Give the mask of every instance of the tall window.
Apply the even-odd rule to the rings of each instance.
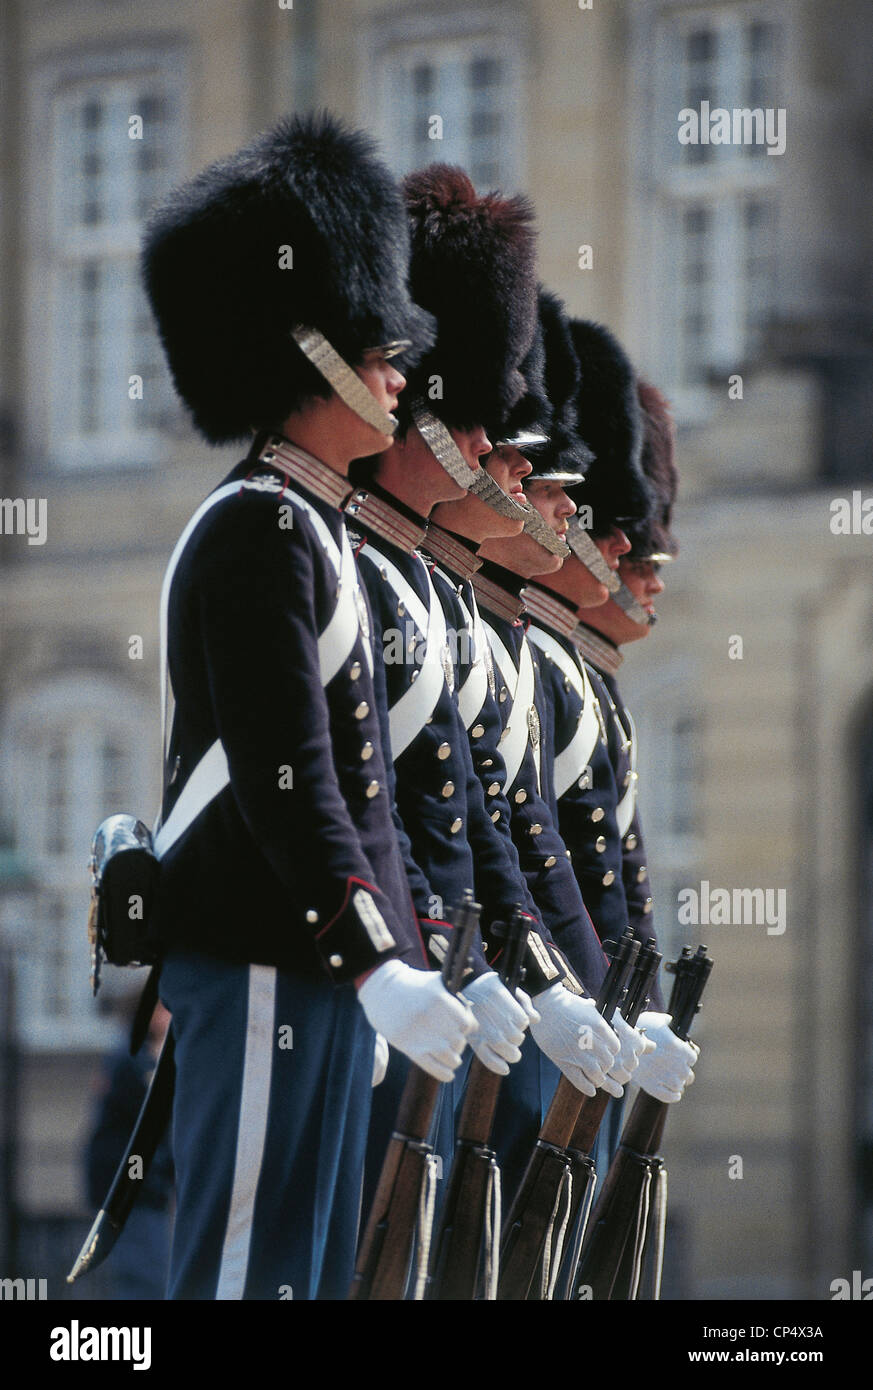
[[[19,1021],[26,1042],[39,1047],[87,1046],[100,1041],[106,1029],[89,994],[86,926],[89,897],[88,855],[93,832],[104,817],[125,810],[148,821],[154,809],[158,758],[156,720],[140,696],[123,685],[94,676],[66,676],[19,697],[8,712],[2,739],[3,806],[11,824],[16,858],[28,871],[32,889],[1,904],[3,935],[13,941],[19,977]],[[109,986],[135,982],[110,970]]]
[[[640,20],[637,33],[638,63],[656,54],[647,128],[640,136],[651,154],[642,176],[654,197],[658,264],[664,266],[651,293],[650,318],[661,338],[654,353],[660,361],[664,384],[672,390],[681,416],[711,376],[738,370],[761,351],[777,300],[779,182],[784,158],[767,154],[767,143],[679,143],[678,112],[687,109],[697,112],[702,132],[711,132],[711,113],[717,110],[777,111],[785,106],[782,73],[784,34],[763,6],[737,5],[713,6],[705,13],[662,5],[656,31],[649,31]]]
[[[397,16],[375,22],[375,48],[379,88],[379,131],[391,163],[401,174],[435,161],[459,164],[466,168],[478,190],[499,187],[513,192],[522,181],[521,46],[505,23],[491,29],[488,9],[480,15],[474,7],[467,11],[418,21],[411,10],[402,26]]]
[[[51,188],[51,423],[48,447],[51,460],[66,464],[137,463],[160,456],[162,434],[176,419],[174,395],[139,278],[139,251],[143,222],[151,206],[179,175],[178,160],[180,113],[172,82],[159,70],[133,75],[78,79],[60,86],[52,101],[53,178]]]

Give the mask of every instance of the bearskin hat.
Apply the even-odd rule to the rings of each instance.
[[[349,365],[360,364],[365,349],[408,338],[420,350],[433,342],[431,317],[412,303],[407,287],[409,236],[406,209],[399,189],[368,137],[325,115],[286,118],[233,155],[214,163],[172,194],[150,217],[142,250],[144,280],[177,389],[203,435],[214,444],[239,439],[256,427],[278,425],[309,397],[330,395],[330,386],[290,336],[299,325],[319,330]]]
[[[641,380],[638,384],[638,397],[642,413],[643,431],[642,466],[652,492],[652,509],[643,521],[629,524],[625,529],[632,546],[629,558],[665,560],[678,554],[678,543],[670,530],[673,509],[678,489],[678,472],[674,460],[675,427],[669,403],[657,388]]]
[[[532,448],[527,455],[534,468],[529,480],[548,477],[570,484],[584,474],[593,456],[577,432],[577,407],[580,384],[580,370],[564,305],[556,295],[541,286],[538,304],[538,335],[543,342],[545,403],[548,411],[547,443]]]
[[[649,489],[641,467],[642,419],[635,372],[625,352],[614,337],[605,327],[590,321],[572,320],[570,329],[581,372],[581,383],[577,398],[578,432],[595,456],[583,483],[572,495],[578,504],[592,507],[594,536],[606,534],[612,525],[643,518],[648,514],[650,505]]]
[[[498,193],[477,194],[467,174],[460,168],[436,163],[406,177],[404,184],[412,236],[410,288],[414,300],[437,317],[437,342],[410,374],[398,411],[403,425],[408,425],[411,400],[421,396],[427,409],[447,426],[462,429],[480,425],[495,433],[526,390],[521,365],[533,342],[536,323],[535,237],[533,209],[523,196],[506,198]],[[434,376],[441,382],[441,398],[430,389]]]

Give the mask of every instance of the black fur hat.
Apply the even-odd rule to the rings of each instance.
[[[678,472],[674,459],[675,428],[669,403],[657,388],[641,380],[638,385],[638,397],[642,413],[643,431],[642,466],[652,491],[652,509],[643,521],[628,525],[625,529],[632,546],[630,559],[654,559],[661,562],[678,554],[678,543],[671,532],[672,512],[678,489]]]
[[[410,236],[401,192],[368,137],[325,115],[285,119],[233,155],[214,163],[171,195],[150,217],[143,249],[143,277],[177,388],[200,430],[213,444],[243,438],[254,427],[277,426],[309,397],[329,397],[331,388],[289,335],[297,325],[318,329],[349,365],[359,364],[365,349],[408,338],[419,351],[433,342],[432,319],[411,302],[406,283]]]
[[[427,409],[449,427],[465,428],[481,425],[498,433],[510,410],[526,391],[520,367],[533,341],[536,323],[535,236],[532,205],[522,196],[506,198],[498,193],[477,194],[467,174],[460,168],[436,163],[408,176],[404,183],[412,233],[410,289],[414,299],[437,318],[437,342],[408,377],[409,383],[399,402],[401,422],[408,423],[411,400],[420,395]],[[441,382],[442,398],[431,389],[434,376]]]
[[[549,436],[548,443],[527,454],[534,468],[529,480],[548,477],[567,483],[573,478],[584,475],[593,455],[577,432],[577,407],[580,384],[580,367],[574,348],[565,307],[557,296],[541,286],[539,293],[539,317],[538,332],[544,348],[544,391],[549,420],[546,432]]]
[[[590,529],[594,535],[605,535],[612,525],[647,516],[650,506],[650,495],[641,464],[642,438],[642,419],[635,372],[624,350],[606,328],[591,321],[572,320],[570,329],[581,372],[581,384],[577,399],[578,431],[594,455],[584,483],[572,494],[577,504],[592,507],[593,523]]]

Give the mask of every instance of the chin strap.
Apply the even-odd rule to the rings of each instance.
[[[484,502],[501,516],[526,522],[533,508],[526,503],[522,505],[504,491],[483,467],[473,475],[473,480],[469,487],[470,493]]]
[[[363,421],[384,435],[393,436],[397,427],[397,422],[383,410],[363,381],[338,353],[318,329],[299,326],[292,330],[291,336],[311,363],[328,382],[343,402]]]
[[[542,516],[538,510],[534,507],[530,516],[526,519],[524,529],[541,547],[551,554],[558,555],[565,558],[572,553],[565,539],[557,534]]]
[[[626,586],[622,582],[617,572],[610,569],[591,535],[576,519],[570,519],[567,537],[570,549],[598,581],[606,587],[611,597],[633,621],[643,626],[652,626],[656,620],[655,615],[646,613]]]
[[[411,402],[411,414],[416,427],[425,443],[444,470],[457,484],[466,490],[470,490],[475,475],[446,426],[429,411],[420,397]]]

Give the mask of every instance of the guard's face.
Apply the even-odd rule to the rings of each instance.
[[[451,434],[459,450],[473,472],[477,471],[481,466],[480,460],[491,454],[492,446],[483,426],[476,426],[467,430],[450,429]]]
[[[561,537],[567,533],[569,519],[577,510],[576,505],[564,490],[561,484],[557,482],[529,480],[525,491],[527,499],[539,512],[548,525]]]
[[[628,553],[631,549],[631,545],[626,534],[614,525],[607,535],[593,538],[609,568],[613,570],[618,570],[621,556]]]
[[[374,348],[365,353],[363,362],[354,369],[382,409],[392,417],[396,409],[399,394],[406,387],[406,379],[397,369],[381,348]],[[383,450],[394,436],[382,436],[379,432],[374,430],[378,437],[388,441],[380,446]]]
[[[665,584],[660,574],[660,565],[650,561],[622,558],[619,562],[619,574],[626,586],[649,615],[655,613],[655,601],[665,588]]]
[[[516,447],[509,445],[500,445],[490,455],[485,466],[487,471],[502,490],[523,505],[526,500],[522,481],[532,472],[532,466]]]

